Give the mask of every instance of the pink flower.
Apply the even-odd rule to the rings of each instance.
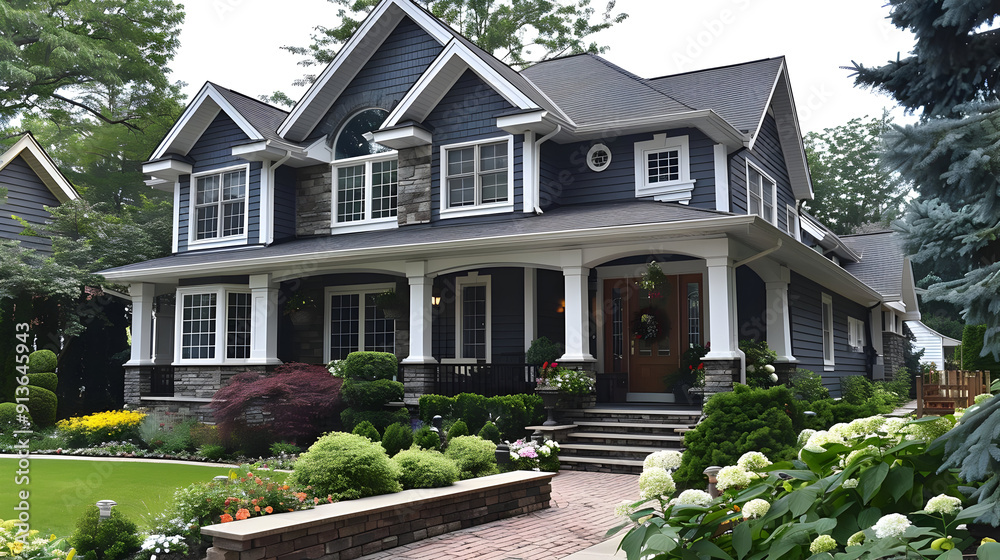
[[[521,449],[518,453],[521,457],[530,458],[537,458],[538,456],[537,452],[531,447],[526,447],[528,448]]]

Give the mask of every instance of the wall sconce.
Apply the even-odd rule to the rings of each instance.
[[[557,307],[556,312],[559,313],[564,313],[565,311],[565,300],[563,299],[564,300],[560,300],[559,306]]]
[[[432,306],[437,307],[440,305],[441,300],[441,296],[435,295],[431,297],[431,300]]]

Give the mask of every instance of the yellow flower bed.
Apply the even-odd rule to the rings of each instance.
[[[47,538],[40,536],[37,530],[24,531],[18,520],[0,521],[0,557],[8,557],[12,560],[30,559],[35,560],[72,560],[74,551],[65,539],[57,539],[54,534]]]
[[[137,431],[146,416],[145,413],[135,411],[117,410],[97,413],[81,417],[75,417],[62,420],[57,423],[57,428],[66,433],[70,440],[84,439],[91,444],[107,441],[114,441],[126,438]]]

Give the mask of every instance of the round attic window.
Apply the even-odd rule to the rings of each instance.
[[[368,155],[390,151],[390,149],[372,141],[370,133],[378,129],[388,116],[388,112],[381,109],[374,108],[361,111],[353,115],[342,128],[335,143],[335,160]]]
[[[588,152],[587,157],[587,163],[589,168],[596,172],[600,172],[608,168],[611,162],[612,157],[611,150],[605,145],[600,143],[592,146]]]

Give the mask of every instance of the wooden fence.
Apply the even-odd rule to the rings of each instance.
[[[922,375],[916,378],[917,402],[917,416],[921,417],[926,414],[939,415],[951,414],[958,408],[966,408],[972,405],[976,396],[988,392],[990,387],[990,371],[936,371]]]

